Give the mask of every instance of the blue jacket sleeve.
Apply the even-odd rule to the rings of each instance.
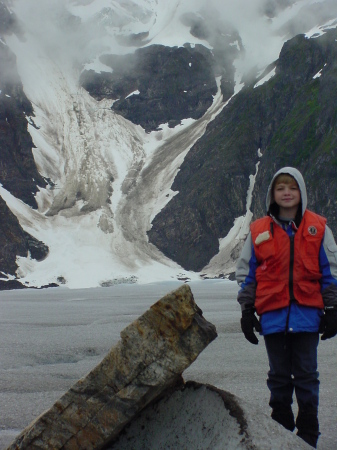
[[[337,306],[337,246],[330,228],[327,225],[324,236],[320,249],[319,257],[320,269],[322,274],[321,283],[321,289],[323,300],[325,306]]]
[[[240,305],[242,310],[247,309],[254,307],[255,302],[256,286],[256,280],[255,276],[256,268],[258,264],[256,258],[252,241],[251,234],[249,233],[236,266],[236,279],[240,287],[237,299]]]

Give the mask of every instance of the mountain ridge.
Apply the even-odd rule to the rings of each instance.
[[[255,173],[255,165],[259,164],[253,196],[252,211],[255,218],[265,214],[265,192],[274,172],[283,166],[295,165],[302,171],[309,188],[309,206],[327,217],[332,230],[336,235],[336,202],[332,198],[337,189],[335,156],[336,134],[336,122],[332,120],[330,110],[334,110],[334,96],[326,97],[327,80],[335,71],[336,45],[336,30],[331,30],[321,37],[311,40],[302,35],[296,36],[284,45],[276,66],[276,74],[269,81],[254,89],[256,80],[244,88],[209,126],[205,134],[190,151],[181,167],[172,187],[179,193],[154,220],[149,235],[150,240],[168,256],[174,259],[187,269],[200,271],[219,250],[219,238],[227,235],[233,225],[233,218],[245,214],[246,198],[249,185],[249,176]],[[189,224],[179,233],[179,218],[185,208],[194,208],[200,215],[191,213]],[[320,189],[315,180],[329,179],[331,196]],[[321,148],[325,149],[325,165],[317,164]],[[329,82],[329,89],[335,91],[335,80],[332,76],[333,82]],[[210,185],[208,181],[211,177],[217,181]],[[326,136],[321,130],[328,128],[329,132]],[[330,113],[322,113],[323,105]],[[322,76],[314,78],[320,70]],[[226,192],[231,194],[223,199]],[[314,159],[315,165],[309,163]]]
[[[294,165],[302,171],[308,183],[309,207],[328,217],[328,223],[336,235],[336,108],[333,101],[336,97],[336,26],[337,8],[330,0],[321,5],[326,27],[318,26],[307,35],[297,34],[284,44],[278,58],[267,45],[261,62],[270,58],[267,65],[253,66],[260,45],[259,36],[253,48],[240,21],[234,24],[209,8],[191,12],[185,2],[166,5],[164,9],[150,1],[139,1],[134,10],[118,10],[120,23],[111,22],[112,3],[106,0],[106,13],[98,12],[96,2],[49,4],[57,10],[57,20],[49,15],[40,30],[34,26],[39,23],[39,10],[34,18],[21,0],[15,0],[13,12],[1,1],[4,20],[0,24],[2,61],[11,60],[11,85],[1,79],[0,110],[5,131],[1,143],[0,193],[17,222],[8,214],[2,225],[13,232],[7,243],[12,249],[0,262],[3,283],[14,278],[25,286],[39,286],[61,282],[70,288],[108,285],[129,280],[140,282],[174,278],[227,277],[233,270],[251,218],[264,214],[264,192],[273,172],[282,165]],[[272,25],[271,45],[280,45],[279,30],[307,31],[299,13],[317,8],[311,0],[298,3],[265,2],[263,9],[269,22],[264,22],[257,14],[256,21],[265,31]],[[35,1],[42,14],[49,14],[48,5]],[[68,50],[63,45],[68,31],[71,35]],[[49,29],[51,34],[45,40],[37,37]],[[14,139],[6,132],[9,118]]]

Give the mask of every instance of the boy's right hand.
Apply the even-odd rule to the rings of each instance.
[[[255,315],[255,310],[252,308],[249,309],[246,309],[242,311],[241,325],[242,332],[244,333],[246,339],[251,343],[257,345],[259,341],[258,340],[258,339],[254,333],[254,327],[257,332],[263,331],[260,323]]]
[[[320,327],[319,328],[319,332],[322,333],[321,340],[324,340],[329,339],[333,337],[337,334],[337,308],[335,307],[328,307],[327,309],[326,307],[324,314],[321,319]]]

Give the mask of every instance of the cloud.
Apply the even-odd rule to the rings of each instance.
[[[224,33],[226,33],[226,22],[230,24],[239,31],[245,51],[245,59],[240,61],[241,69],[247,71],[255,66],[262,69],[278,58],[287,32],[287,39],[299,29],[303,29],[303,16],[309,25],[313,17],[317,18],[317,7],[312,13],[309,8],[312,3],[319,3],[319,0],[237,0],[172,0],[168,4],[167,0],[125,0],[121,1],[103,0],[13,0],[14,9],[24,24],[24,29],[41,42],[40,43],[52,57],[76,62],[80,65],[93,60],[103,53],[128,53],[133,51],[132,47],[121,47],[114,37],[114,33],[146,33],[151,27],[165,26],[178,10],[180,14],[188,11],[196,13],[204,8],[208,11],[208,19],[212,27],[212,19],[224,23]],[[320,3],[330,5],[336,0],[327,0]],[[115,23],[119,17],[119,28]],[[324,12],[330,9],[324,7]],[[156,43],[154,38],[151,43]]]
[[[16,0],[13,4],[13,9],[19,18],[24,35],[28,35],[39,42],[39,46],[45,50],[48,55],[55,59],[72,61],[81,64],[90,58],[104,47],[103,39],[106,34],[104,29],[92,22],[89,26],[82,22],[80,18],[72,14],[69,10],[70,0]]]
[[[245,51],[245,58],[239,62],[243,71],[248,71],[255,66],[262,69],[277,59],[282,48],[284,41],[289,39],[300,33],[305,33],[318,24],[322,24],[328,20],[337,17],[337,2],[332,0],[238,0],[234,2],[229,0],[207,0],[207,9],[215,8],[218,12],[217,17],[232,24],[239,31]]]
[[[278,37],[273,36],[271,22],[262,12],[265,2],[261,0],[237,0],[233,3],[228,0],[222,2],[219,0],[212,0],[212,4],[218,9],[222,18],[228,20],[233,26],[237,28],[241,37],[243,45],[245,49],[245,65],[247,70],[256,65],[261,67],[264,67],[277,58],[282,45],[282,40]]]

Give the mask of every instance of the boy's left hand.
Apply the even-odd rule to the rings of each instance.
[[[249,308],[242,311],[241,326],[242,332],[243,332],[246,339],[251,343],[257,345],[259,341],[258,340],[258,339],[254,333],[254,329],[258,332],[262,331],[262,329],[261,325],[259,321],[255,315],[255,311],[253,308]]]
[[[334,307],[329,308],[325,309],[324,315],[322,317],[319,329],[319,333],[323,333],[320,340],[324,340],[329,339],[333,337],[337,334],[337,309]]]

